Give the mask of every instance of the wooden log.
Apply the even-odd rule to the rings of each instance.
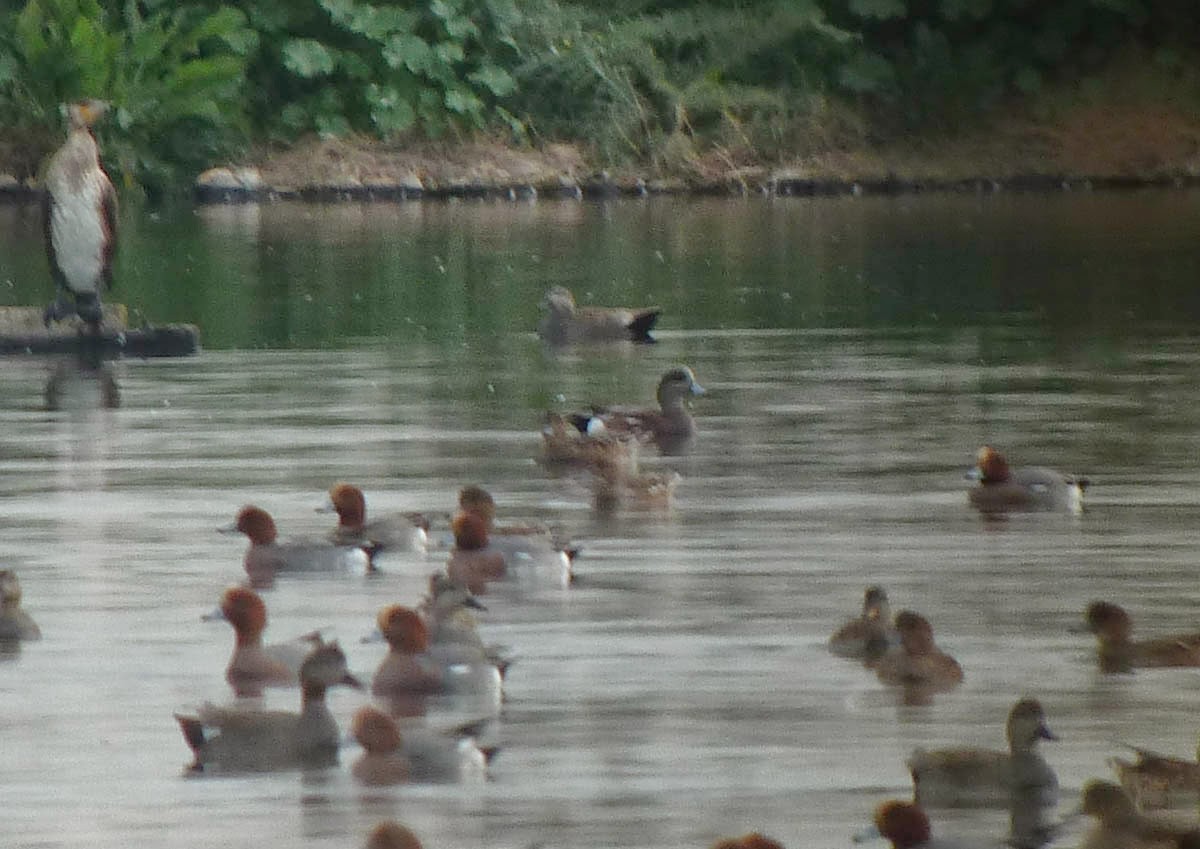
[[[128,309],[122,304],[105,304],[103,310],[103,319],[96,333],[77,317],[54,323],[48,328],[43,323],[41,307],[0,307],[0,355],[23,354],[74,354],[103,357],[125,355],[139,357],[187,356],[199,352],[199,330],[192,324],[177,324],[128,328]]]

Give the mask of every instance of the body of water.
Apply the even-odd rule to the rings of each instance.
[[[1017,697],[1038,696],[1060,740],[1043,747],[1063,786],[1062,817],[1125,741],[1188,757],[1196,748],[1200,673],[1188,669],[1100,675],[1091,636],[1070,632],[1094,598],[1125,604],[1143,635],[1198,629],[1196,512],[1200,504],[1200,195],[1178,192],[1098,195],[371,205],[214,207],[153,213],[127,211],[116,298],[149,320],[197,322],[206,350],[191,359],[114,362],[104,375],[42,358],[9,358],[0,365],[0,566],[15,569],[44,638],[0,660],[0,839],[17,847],[357,847],[380,818],[402,819],[431,847],[705,848],[718,837],[759,829],[794,849],[846,847],[880,801],[912,793],[904,761],[915,746],[1004,745],[1004,718]],[[339,767],[315,773],[185,778],[190,754],[171,714],[232,697],[222,675],[233,642],[229,626],[200,619],[240,579],[244,540],[215,533],[246,502],[271,510],[284,536],[321,532],[326,489],[340,479],[362,485],[371,509],[450,511],[462,484],[487,486],[505,517],[546,520],[581,544],[575,587],[498,587],[487,596],[480,631],[516,656],[494,736],[501,748],[486,786],[361,788],[348,773],[358,747],[347,745]],[[596,402],[651,403],[659,375],[685,362],[709,392],[694,402],[700,433],[690,454],[664,459],[647,450],[643,465],[682,474],[673,509],[595,514],[585,479],[549,472],[538,463],[540,411]],[[383,554],[380,575],[285,578],[265,594],[274,640],[321,628],[342,641],[353,671],[368,679],[382,656],[380,645],[360,642],[386,603],[415,604],[444,555]],[[915,707],[824,644],[874,582],[885,586],[895,607],[921,611],[966,672],[962,687]],[[1092,479],[1084,515],[1030,514],[987,523],[966,504],[964,473],[982,443],[997,445],[1017,464],[1051,465]],[[587,302],[663,306],[658,345],[547,352],[533,335],[541,293],[559,283]],[[0,207],[0,295],[11,304],[48,302],[51,288],[32,207]],[[1009,824],[1004,811],[931,811],[936,835],[1000,840]],[[333,690],[329,701],[344,728],[367,695]],[[1087,822],[1071,819],[1051,845],[1075,846]],[[104,405],[106,380],[119,386],[120,406]],[[268,703],[289,708],[298,694],[279,690]]]

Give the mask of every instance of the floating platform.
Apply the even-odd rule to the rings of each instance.
[[[200,348],[198,327],[188,324],[172,324],[157,326],[128,327],[128,310],[124,304],[106,304],[103,308],[103,320],[96,333],[77,317],[54,323],[48,328],[43,323],[43,307],[0,307],[0,355],[29,354],[74,354],[103,357],[129,356],[136,357],[176,357],[196,354]]]

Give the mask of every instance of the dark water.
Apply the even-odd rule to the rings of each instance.
[[[357,846],[378,818],[400,817],[431,846],[705,847],[717,837],[759,829],[794,847],[845,847],[879,801],[910,793],[904,760],[915,745],[1003,745],[1003,717],[1021,694],[1039,696],[1061,741],[1045,748],[1064,788],[1063,816],[1124,740],[1187,756],[1196,748],[1196,671],[1160,670],[1107,678],[1095,671],[1091,638],[1068,632],[1092,598],[1124,603],[1145,635],[1196,628],[1200,324],[1200,195],[1148,194],[735,201],[214,208],[128,215],[117,295],[151,320],[199,323],[206,351],[194,359],[116,362],[121,407],[103,410],[97,376],[66,371],[57,412],[43,402],[55,363],[17,358],[0,363],[0,562],[16,570],[45,638],[0,662],[0,839],[13,846]],[[482,630],[517,656],[497,734],[503,747],[487,786],[360,789],[348,774],[354,745],[330,772],[197,780],[180,777],[189,755],[171,713],[225,698],[229,628],[199,620],[240,573],[241,541],[214,533],[247,501],[269,508],[286,534],[319,531],[324,490],[337,479],[360,483],[372,508],[449,510],[462,483],[484,483],[508,516],[549,520],[583,543],[578,587],[502,589],[489,596]],[[690,456],[645,462],[683,474],[673,511],[596,516],[582,480],[539,467],[538,411],[596,400],[649,401],[660,372],[685,361],[710,393],[695,403],[702,434]],[[921,610],[965,670],[964,686],[921,707],[904,706],[865,669],[829,654],[823,642],[878,581],[896,606]],[[336,576],[282,582],[266,596],[277,640],[322,626],[342,639],[354,670],[369,677],[382,649],[359,641],[385,603],[415,603],[439,555],[385,555],[379,579]],[[1094,484],[1084,516],[1032,515],[986,524],[965,505],[963,473],[983,441],[1003,447],[1014,460],[1087,473]],[[560,282],[595,302],[663,305],[658,346],[548,355],[532,335],[540,293]],[[50,294],[33,210],[0,207],[0,295],[6,303],[42,303]],[[999,839],[1008,825],[1002,811],[934,811],[935,835]],[[330,702],[344,726],[364,697],[335,691]],[[1074,846],[1085,823],[1073,820],[1053,845]]]

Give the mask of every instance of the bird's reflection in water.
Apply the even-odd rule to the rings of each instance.
[[[77,411],[100,408],[114,409],[120,406],[121,400],[120,390],[112,364],[97,354],[83,353],[78,355],[56,358],[51,362],[50,371],[44,390],[45,408],[50,411],[73,410]]]

